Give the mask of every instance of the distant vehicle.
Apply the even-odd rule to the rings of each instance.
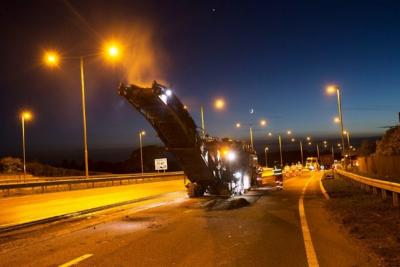
[[[334,162],[334,160],[332,156],[332,154],[321,154],[319,158],[319,162],[321,166],[321,170],[323,165],[325,170],[330,169]]]
[[[327,179],[333,179],[334,178],[332,170],[328,170],[330,171],[325,171],[324,174],[324,178]]]
[[[318,159],[315,157],[308,157],[306,160],[306,168],[310,170],[319,170],[320,165],[319,167]]]
[[[290,177],[292,176],[291,169],[289,165],[285,165],[283,169],[283,173],[284,177]]]
[[[336,160],[335,159],[333,166],[332,164],[332,169],[341,169],[342,167],[342,163]]]

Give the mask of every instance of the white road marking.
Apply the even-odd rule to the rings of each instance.
[[[319,180],[320,189],[322,193],[327,200],[331,199],[330,198],[322,183],[322,177],[324,176],[321,176]]]
[[[304,196],[307,188],[309,184],[314,177],[314,173],[306,183],[303,188],[301,196],[299,200],[299,210],[301,226],[303,237],[306,253],[308,265],[310,267],[319,267],[319,265],[315,251],[312,241],[311,236],[306,217],[304,207]]]
[[[68,262],[58,266],[61,267],[68,267],[74,265],[75,265],[80,262],[94,255],[92,254],[86,254],[84,255],[83,255]]]

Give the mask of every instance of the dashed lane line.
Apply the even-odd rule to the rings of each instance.
[[[85,254],[68,262],[61,265],[58,266],[60,267],[67,267],[75,265],[80,262],[84,260],[93,256],[93,254]]]
[[[301,226],[303,237],[306,253],[308,265],[310,267],[319,267],[319,265],[318,261],[312,241],[309,227],[307,221],[304,208],[304,197],[307,187],[314,177],[314,173],[308,180],[304,186],[299,200],[299,210]]]

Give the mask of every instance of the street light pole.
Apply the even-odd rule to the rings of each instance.
[[[338,105],[338,112],[340,125],[341,137],[342,146],[344,149],[344,134],[343,119],[342,108],[341,97],[340,90],[337,86],[336,88],[337,97]]]
[[[24,179],[24,183],[26,180],[26,157],[25,140],[25,119],[24,115],[21,116],[22,130],[22,137],[23,159],[23,165]]]
[[[82,107],[83,125],[84,145],[84,152],[85,172],[85,176],[87,180],[89,177],[88,157],[87,133],[86,113],[86,106],[85,101],[86,103],[85,92],[85,88],[84,69],[84,61],[82,56],[81,55],[80,60],[81,87],[82,101]]]
[[[282,148],[282,142],[281,135],[278,135],[279,148],[280,152],[280,161],[281,167],[283,167],[283,163]]]
[[[24,183],[26,180],[26,150],[25,131],[25,122],[26,120],[30,120],[32,118],[32,114],[28,111],[25,111],[21,113],[21,117],[22,135],[22,141],[23,159],[23,167],[24,179]]]
[[[332,85],[327,87],[327,91],[329,94],[333,94],[335,91],[337,96],[338,115],[338,121],[336,122],[340,123],[340,130],[341,142],[343,149],[344,149],[344,134],[343,119],[342,106],[340,89],[339,87],[335,85]],[[342,152],[342,156],[344,151],[344,150]]]
[[[335,147],[331,146],[332,155],[332,159],[334,162],[334,148]]]
[[[249,128],[250,138],[250,144],[252,149],[254,149],[253,138],[253,131],[252,127]]]
[[[317,151],[317,156],[318,162],[320,157],[319,145],[318,144],[316,145]]]
[[[301,139],[300,142],[300,147],[301,157],[301,161],[302,165],[304,165],[303,154],[303,147]]]
[[[142,130],[139,134],[140,147],[140,151],[141,165],[141,172],[143,175],[144,171],[143,158],[143,147],[142,136],[146,133],[143,131]]]
[[[204,115],[204,109],[202,105],[200,108],[201,117],[201,121],[202,133],[204,139],[205,136],[205,130]]]
[[[265,150],[265,166],[268,167],[268,160],[267,153],[269,149],[268,147],[265,147],[264,152]]]
[[[351,145],[350,142],[349,132],[347,131],[345,131],[347,137],[348,149],[350,150]]]

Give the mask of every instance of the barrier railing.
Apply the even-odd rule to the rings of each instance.
[[[393,206],[398,207],[399,205],[400,184],[376,179],[369,178],[342,170],[336,170],[335,172],[338,174],[348,178],[354,181],[359,183],[361,187],[369,192],[372,191],[373,194],[378,195],[379,191],[380,191],[381,196],[384,201],[387,197],[387,192],[391,192],[392,196]]]
[[[135,180],[136,182],[141,179],[143,180],[147,179],[152,180],[150,179],[160,178],[164,179],[174,177],[180,178],[184,178],[184,172],[167,172],[163,173],[155,173],[133,174],[109,175],[103,175],[93,176],[87,179],[83,177],[75,176],[77,177],[69,177],[69,179],[64,179],[68,177],[62,177],[63,179],[58,178],[57,180],[45,181],[33,182],[21,183],[17,183],[1,184],[0,188],[3,192],[7,190],[7,195],[9,195],[9,191],[15,189],[33,188],[32,189],[39,187],[42,189],[42,194],[46,189],[46,188],[51,186],[68,185],[69,190],[72,190],[72,185],[77,184],[84,184],[91,185],[92,188],[94,188],[96,183],[107,182],[111,182],[114,186],[114,182],[118,182],[121,186],[123,181]]]

